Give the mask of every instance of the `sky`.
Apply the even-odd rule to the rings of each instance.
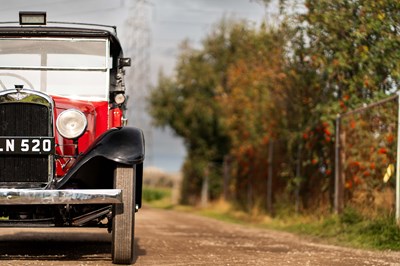
[[[148,30],[144,33],[148,34],[149,42],[147,50],[149,63],[148,75],[149,83],[153,86],[157,84],[157,77],[160,70],[167,75],[173,75],[179,44],[187,38],[194,47],[201,47],[201,41],[211,30],[213,26],[224,17],[230,17],[247,20],[251,23],[258,24],[265,19],[265,9],[260,2],[247,0],[147,0],[145,6],[145,11],[139,15],[144,16]],[[134,0],[58,0],[0,0],[0,21],[18,21],[18,11],[47,11],[47,21],[81,22],[113,25],[117,26],[119,37],[123,47],[131,47],[132,37],[132,28],[128,21],[132,19]],[[146,148],[146,158],[145,165],[159,168],[168,172],[178,172],[181,168],[186,153],[183,140],[175,136],[171,130],[152,127],[149,116],[143,113],[141,125],[145,128]],[[135,116],[127,114],[131,125],[135,125]],[[138,106],[145,109],[142,97]],[[130,53],[129,49],[125,49],[124,53],[128,58]],[[131,68],[127,70],[129,78],[129,71],[135,71]],[[129,79],[126,86],[130,86]],[[147,92],[141,92],[140,96]],[[139,23],[136,18],[135,23]]]

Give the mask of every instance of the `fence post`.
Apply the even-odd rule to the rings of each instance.
[[[224,200],[227,201],[230,199],[229,191],[230,175],[230,168],[231,160],[229,155],[225,155],[223,161],[223,192]]]
[[[271,141],[269,142],[268,151],[268,158],[267,165],[268,169],[267,176],[268,174],[267,185],[267,210],[270,215],[272,215],[273,210],[272,205],[272,193],[273,175],[273,171],[272,167],[273,159],[273,141]]]
[[[396,156],[397,154],[396,163],[396,222],[400,227],[400,138],[400,92],[398,92],[397,95],[398,104],[397,105],[398,109],[397,126],[398,131],[397,134],[397,145]]]
[[[208,206],[209,194],[209,167],[210,167],[209,163],[208,163],[205,169],[203,179],[201,194],[201,207],[206,207]]]
[[[341,118],[340,114],[337,114],[336,120],[335,139],[335,186],[334,205],[334,209],[335,213],[340,214],[343,208],[343,188],[341,162],[341,132],[340,128]]]
[[[302,146],[300,143],[298,146],[297,153],[296,172],[296,181],[295,200],[295,209],[296,213],[299,213],[300,209],[300,190],[302,183],[301,174],[302,156]]]

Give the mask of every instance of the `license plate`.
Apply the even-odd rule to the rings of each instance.
[[[0,137],[0,154],[38,154],[43,155],[50,154],[54,153],[54,138],[50,137]]]

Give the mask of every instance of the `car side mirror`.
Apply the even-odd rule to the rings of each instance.
[[[119,65],[121,68],[124,67],[130,67],[131,65],[131,58],[120,58],[119,61]]]

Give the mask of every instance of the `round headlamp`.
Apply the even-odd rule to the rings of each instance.
[[[124,103],[126,99],[124,94],[120,93],[118,94],[116,94],[114,98],[115,103],[120,104]]]
[[[87,120],[85,116],[81,111],[74,109],[69,109],[60,113],[56,121],[56,127],[61,136],[68,139],[74,139],[78,138],[83,135],[86,129],[87,125]]]

